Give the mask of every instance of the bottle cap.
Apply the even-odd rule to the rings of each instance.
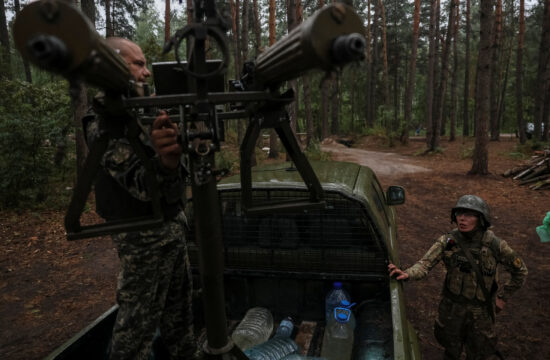
[[[341,289],[342,287],[342,282],[334,282],[333,285],[335,289]]]

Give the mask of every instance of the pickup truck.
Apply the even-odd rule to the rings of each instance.
[[[303,355],[320,356],[325,323],[325,298],[335,281],[341,282],[355,304],[356,322],[353,359],[397,359],[408,360],[421,359],[416,333],[406,317],[402,284],[388,277],[387,266],[389,261],[399,265],[395,205],[403,203],[405,197],[403,187],[391,186],[384,192],[373,171],[368,167],[342,162],[312,162],[312,166],[323,187],[326,207],[322,209],[252,215],[246,214],[241,204],[240,180],[238,176],[228,177],[217,184],[222,214],[225,269],[224,283],[227,314],[231,330],[251,307],[261,306],[271,310],[276,323],[289,315],[297,328],[293,336]],[[264,204],[289,200],[303,201],[308,199],[309,194],[297,171],[288,163],[255,167],[252,173],[254,202]],[[46,359],[99,359],[105,354],[116,312],[116,305],[76,336],[54,352]],[[198,275],[198,249],[194,241],[194,232],[191,228],[188,236],[190,257],[194,273]],[[201,302],[197,300],[194,309],[198,337],[203,327]],[[193,220],[192,206],[188,206],[188,216],[191,225]],[[198,278],[194,285],[200,295]]]

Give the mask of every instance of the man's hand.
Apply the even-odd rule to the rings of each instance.
[[[177,168],[179,164],[182,151],[181,145],[178,142],[178,129],[177,125],[172,123],[164,110],[160,114],[153,123],[151,137],[152,143],[160,157],[162,164],[167,168],[172,170]]]
[[[396,280],[405,280],[409,278],[409,275],[390,262],[388,266],[388,270],[390,278],[391,277],[395,277]]]

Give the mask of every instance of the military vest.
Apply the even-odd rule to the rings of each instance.
[[[465,239],[458,231],[454,231],[446,235],[446,246],[443,252],[442,258],[447,270],[447,274],[445,280],[445,290],[451,294],[465,300],[484,302],[485,298],[483,291],[479,285],[477,279],[476,274],[466,256],[460,247],[456,242],[461,241],[469,250],[478,267],[482,273],[486,288],[490,294],[494,294],[497,289],[497,265],[499,261],[500,250],[500,239],[494,235],[492,231],[488,230],[483,233],[482,239],[472,239],[471,242]]]

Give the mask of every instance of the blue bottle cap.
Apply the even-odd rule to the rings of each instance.
[[[340,323],[345,323],[349,321],[349,315],[343,313],[339,313],[337,314],[337,318],[336,320]]]
[[[342,307],[346,307],[346,308],[350,307],[351,303],[350,305],[350,302],[344,299],[345,300],[341,300],[340,305],[341,303]]]
[[[342,282],[334,282],[333,284],[334,288],[339,289],[343,288],[342,287]]]

